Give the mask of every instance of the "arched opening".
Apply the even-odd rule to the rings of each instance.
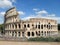
[[[36,27],[37,29],[37,24]]]
[[[32,28],[34,29],[34,24],[32,24]]]
[[[43,25],[41,25],[41,29],[43,29]]]
[[[44,33],[46,37],[46,30]]]
[[[24,37],[24,32],[22,32],[22,36]]]
[[[27,26],[28,27],[30,27],[29,23]]]
[[[48,30],[48,26],[47,24],[47,28]]]
[[[20,32],[18,32],[18,36],[20,36]]]
[[[46,27],[46,24],[43,26]]]
[[[17,32],[15,30],[15,37],[17,37]]]
[[[27,32],[27,35],[30,36],[30,32]]]
[[[39,33],[39,37],[40,35],[40,31],[38,31]]]
[[[34,32],[32,32],[32,36],[34,36]]]
[[[26,28],[26,24],[24,24],[24,28]]]
[[[51,28],[52,30],[52,26],[51,24]]]
[[[12,36],[14,36],[14,30],[12,33]]]
[[[14,25],[11,26],[14,28]]]
[[[43,35],[43,31],[41,31],[42,37]]]
[[[17,24],[15,24],[15,28],[17,28]]]
[[[38,29],[40,29],[40,25],[38,25]]]
[[[36,30],[36,34],[37,36],[37,32]]]
[[[18,24],[19,26],[20,29],[20,24]]]

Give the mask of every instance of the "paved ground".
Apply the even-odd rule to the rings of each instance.
[[[60,42],[18,42],[6,41],[0,41],[0,45],[60,45]]]

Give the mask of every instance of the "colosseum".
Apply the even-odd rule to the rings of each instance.
[[[29,38],[40,37],[44,37],[58,34],[57,23],[57,21],[52,19],[38,18],[31,18],[27,20],[23,20],[19,19],[18,14],[19,16],[18,12],[15,7],[12,8],[6,11],[4,18],[5,20],[4,21],[5,31],[5,35],[12,37],[16,37],[23,38],[24,37]]]

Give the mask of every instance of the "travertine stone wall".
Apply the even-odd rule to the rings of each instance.
[[[4,20],[5,28],[5,34],[12,37],[22,37],[31,38],[45,36],[49,36],[58,34],[57,23],[57,21],[55,20],[42,18],[32,18],[28,20],[24,20],[26,21],[20,19],[20,21],[18,17],[18,12],[17,12],[15,7],[7,11],[4,17],[5,21]]]

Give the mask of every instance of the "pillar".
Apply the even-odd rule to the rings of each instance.
[[[14,30],[15,28],[15,23],[14,25]]]
[[[35,31],[34,32],[34,37],[37,37]]]
[[[14,29],[12,27],[12,23],[11,25],[11,29]]]
[[[22,31],[21,33],[21,38],[22,36]]]
[[[17,29],[19,29],[18,24],[17,25]]]
[[[19,37],[18,34],[18,30],[17,33],[17,37]]]

